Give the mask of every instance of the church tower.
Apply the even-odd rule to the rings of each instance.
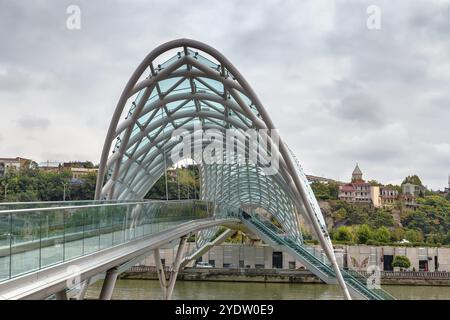
[[[362,176],[362,172],[359,167],[357,163],[353,171],[352,176],[352,180],[351,180],[352,182],[363,181]]]

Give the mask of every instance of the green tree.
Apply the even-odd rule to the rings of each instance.
[[[337,200],[339,195],[339,184],[336,182],[329,182],[328,185],[328,187],[330,198],[331,199]]]
[[[375,213],[370,216],[370,223],[372,227],[377,228],[378,228],[382,226],[388,227],[392,227],[394,224],[394,220],[391,213],[388,211],[384,209],[378,209]]]
[[[391,238],[391,234],[389,230],[386,227],[382,226],[375,231],[375,237],[374,237],[378,242],[385,243],[389,243]]]
[[[347,212],[345,208],[341,208],[334,212],[333,212],[332,216],[334,219],[335,223],[344,222],[347,217]]]
[[[402,185],[406,183],[410,183],[416,185],[423,186],[422,183],[421,179],[417,175],[413,174],[415,175],[408,176],[403,180]]]
[[[410,261],[408,258],[408,257],[402,255],[398,255],[396,256],[395,256],[392,263],[392,267],[399,267],[402,269],[406,269],[410,267],[411,265]]]
[[[334,240],[340,241],[351,242],[352,242],[353,238],[352,232],[350,228],[346,226],[342,226],[338,228],[337,228],[334,233],[333,236]]]
[[[397,227],[399,228],[395,228],[391,233],[392,240],[397,242],[402,240],[405,239],[405,230],[403,228]]]
[[[368,183],[372,186],[382,186],[382,184],[376,180],[369,180]]]
[[[322,200],[329,200],[330,198],[329,190],[326,184],[318,182],[314,182],[310,185],[317,199]]]
[[[368,240],[369,240],[373,237],[373,233],[372,230],[369,225],[365,224],[362,225],[361,225],[356,229],[356,233],[357,241],[359,244],[366,244]]]
[[[411,242],[422,242],[423,240],[423,235],[421,231],[419,230],[410,229],[405,232],[405,239]]]
[[[312,184],[311,182],[311,187],[317,199],[325,201],[328,200],[336,200],[338,199],[339,191],[339,184],[335,182],[324,183],[318,182],[313,182]]]
[[[450,229],[450,201],[437,195],[433,195],[417,199],[418,207],[415,211],[405,211],[402,215],[401,221],[403,225],[409,229],[417,229],[421,230],[423,234],[446,234]]]
[[[95,190],[97,175],[95,172],[91,172],[82,177],[79,181],[71,181],[69,185],[68,194],[70,200],[79,200],[94,199],[95,194]]]

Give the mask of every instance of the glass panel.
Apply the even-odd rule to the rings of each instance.
[[[113,233],[112,212],[114,208],[115,207],[102,207],[100,208],[99,217],[100,239],[100,249],[103,249],[111,246],[113,242]]]
[[[10,214],[0,215],[0,281],[9,278],[10,272],[10,239],[11,225]]]
[[[112,244],[115,245],[119,244],[124,242],[125,236],[124,230],[125,226],[125,213],[123,209],[123,207],[113,207],[111,208],[112,212],[112,228],[113,232],[112,237]]]
[[[84,217],[83,245],[84,253],[85,254],[91,253],[95,251],[99,250],[100,239],[99,234],[99,216],[98,212],[100,208],[98,207],[94,207],[92,208],[87,208]]]
[[[43,267],[57,263],[63,261],[64,257],[64,211],[43,211],[41,214],[41,253],[40,257],[41,261],[40,266]]]
[[[28,212],[14,213],[12,217],[11,264],[11,275],[16,276],[28,272],[39,269],[40,259],[40,211]]]
[[[65,213],[65,242],[64,246],[65,260],[67,260],[83,255],[83,241],[84,217],[84,213],[76,210],[66,210]]]
[[[159,201],[132,203],[111,203],[74,207],[48,208],[0,212],[0,281],[19,275],[30,272],[84,255],[141,237],[145,237],[168,229],[186,221],[210,217],[212,211],[205,202],[192,201],[175,201],[168,203]]]

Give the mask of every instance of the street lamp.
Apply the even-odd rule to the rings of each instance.
[[[9,184],[7,183],[5,183],[4,188],[5,186],[5,190],[4,199],[6,203],[7,192],[7,189]]]
[[[65,201],[66,197],[66,191],[67,181],[65,184],[63,181],[62,185],[63,183],[63,201]]]

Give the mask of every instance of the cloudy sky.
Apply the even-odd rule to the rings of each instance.
[[[135,68],[147,53],[161,43],[180,37],[193,38],[210,44],[230,59],[251,84],[270,113],[283,138],[295,152],[308,173],[347,181],[357,161],[368,179],[376,179],[384,183],[399,183],[407,175],[417,173],[426,185],[435,189],[445,187],[450,169],[450,1],[375,1],[292,0],[274,1],[249,0],[219,1],[50,1],[0,0],[0,156],[19,156],[31,158],[38,162],[49,160],[90,160],[97,163],[112,113],[124,85]],[[67,8],[71,3],[81,7],[81,30],[69,30],[66,26]],[[379,6],[381,15],[381,29],[369,29],[367,8],[371,5]]]

